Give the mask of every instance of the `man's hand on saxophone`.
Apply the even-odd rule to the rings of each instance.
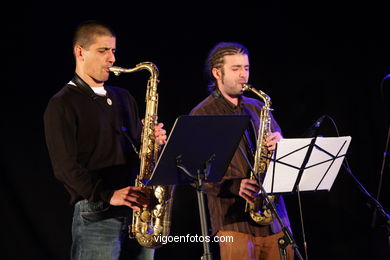
[[[276,145],[282,138],[281,133],[279,132],[272,132],[271,134],[266,137],[266,145],[268,150],[270,151],[274,151],[276,149]]]
[[[163,123],[159,123],[155,126],[154,131],[154,133],[156,142],[160,145],[166,144],[167,137],[166,134],[166,130],[163,129]]]
[[[118,190],[115,190],[110,200],[110,205],[117,206],[127,206],[133,209],[134,210],[139,211],[141,206],[142,208],[147,207],[149,200],[148,195],[145,193],[146,189],[141,187],[129,186],[126,187]]]
[[[259,187],[257,181],[258,180],[246,178],[241,180],[239,195],[243,198],[249,203],[253,203],[257,196],[259,189]],[[273,132],[267,136],[266,139],[266,146],[269,151],[273,151],[276,149],[276,145],[282,138],[282,136],[280,132]]]
[[[241,182],[240,186],[239,195],[243,198],[249,203],[253,204],[255,199],[257,198],[257,194],[260,189],[258,185],[257,180],[253,179],[245,178],[247,179],[242,179]]]
[[[161,123],[157,123],[154,128],[154,134],[156,142],[160,145],[166,144],[167,137],[166,134],[166,130],[163,129],[164,124],[160,122]],[[144,119],[141,120],[141,121],[144,126]]]

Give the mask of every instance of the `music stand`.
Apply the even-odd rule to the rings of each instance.
[[[269,194],[299,191],[307,191],[330,190],[336,178],[348,149],[351,139],[350,135],[341,137],[318,137],[310,138],[282,139],[277,145],[270,162],[263,185],[265,189]]]
[[[221,180],[237,148],[250,119],[248,115],[215,115],[189,116],[178,116],[175,122],[172,130],[157,162],[150,179],[146,184],[149,185],[177,185],[195,183],[197,193],[202,235],[203,235],[203,246],[204,252],[201,259],[207,260],[211,260],[212,257],[208,243],[206,239],[208,232],[204,199],[202,188],[204,182],[217,182]]]
[[[296,252],[298,257],[302,259],[295,242],[290,231],[285,227],[277,213],[273,202],[269,200],[267,194],[271,194],[290,193],[296,191],[299,197],[300,191],[305,191],[330,190],[338,173],[349,146],[351,139],[350,135],[341,137],[322,137],[289,139],[282,139],[278,144],[273,154],[272,158],[267,158],[270,162],[265,178],[262,184],[260,182],[260,192],[264,200],[265,199],[281,225],[284,233],[284,237],[280,238],[278,242],[279,248],[282,256],[286,257],[286,253],[285,249],[290,243]]]

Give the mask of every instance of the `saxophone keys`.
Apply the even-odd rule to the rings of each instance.
[[[151,213],[147,210],[145,210],[141,213],[140,218],[142,222],[149,222],[151,219]]]

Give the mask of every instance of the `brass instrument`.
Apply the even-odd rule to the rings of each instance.
[[[271,100],[269,96],[260,90],[257,90],[249,84],[244,84],[242,91],[251,91],[263,100],[264,104],[261,110],[260,115],[260,122],[257,139],[256,150],[254,158],[254,162],[253,169],[255,173],[251,172],[250,179],[256,179],[261,182],[264,178],[269,164],[269,159],[266,158],[272,158],[272,151],[268,151],[267,147],[265,146],[266,142],[266,138],[271,132],[271,119],[270,115],[271,107]],[[245,212],[249,212],[251,218],[257,223],[261,225],[267,225],[273,222],[273,216],[271,210],[266,207],[268,206],[264,204],[263,200],[257,199],[254,204],[246,203]],[[275,196],[268,196],[271,200],[275,200]]]
[[[135,238],[140,245],[149,248],[157,248],[161,246],[163,241],[161,236],[168,236],[170,229],[171,222],[170,218],[173,198],[173,186],[146,186],[144,183],[150,179],[153,169],[158,157],[159,148],[159,144],[155,141],[154,130],[157,120],[158,94],[157,95],[158,69],[156,65],[150,62],[138,63],[135,68],[127,69],[113,66],[109,69],[117,76],[122,73],[130,73],[142,70],[149,70],[150,76],[148,81],[145,101],[146,105],[144,124],[141,135],[141,147],[139,152],[140,162],[140,172],[135,181],[135,186],[146,188],[151,197],[149,206],[133,213],[132,225],[129,226],[129,233],[131,238]]]

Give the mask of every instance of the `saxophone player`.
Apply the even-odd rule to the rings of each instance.
[[[127,90],[116,87],[110,87],[103,84],[109,79],[109,69],[115,63],[116,36],[108,26],[95,21],[88,21],[79,25],[74,33],[73,44],[73,51],[76,63],[74,78],[50,99],[44,114],[45,137],[55,177],[61,181],[70,195],[70,202],[74,207],[72,227],[72,236],[71,259],[93,260],[104,259],[147,259],[154,259],[154,250],[142,247],[136,242],[128,238],[127,231],[132,212],[148,205],[149,199],[143,188],[131,186],[139,170],[139,159],[137,153],[137,146],[139,149],[142,124],[138,115],[137,103]],[[156,140],[160,145],[166,143],[166,134],[161,122],[154,127],[154,133]]]
[[[249,64],[248,51],[242,44],[231,42],[220,42],[209,53],[206,63],[206,71],[210,80],[209,90],[211,94],[194,108],[190,113],[194,115],[220,114],[225,115],[233,114],[238,115],[248,113],[251,117],[251,125],[246,131],[221,182],[217,183],[206,183],[205,188],[213,233],[219,236],[233,236],[233,242],[219,242],[221,259],[281,259],[277,240],[284,235],[279,224],[276,220],[268,225],[260,225],[252,220],[244,210],[246,202],[253,203],[259,188],[256,180],[249,178],[250,170],[243,154],[249,158],[253,157],[256,141],[255,135],[259,125],[259,113],[263,104],[256,99],[241,96],[244,84],[248,82],[249,74]],[[277,142],[282,138],[280,128],[276,121],[271,117],[271,126],[273,131],[266,137],[266,144],[268,150],[274,150]],[[278,212],[286,226],[290,226],[283,199],[280,195],[276,205]],[[294,256],[290,245],[287,249],[288,259],[292,260]]]

